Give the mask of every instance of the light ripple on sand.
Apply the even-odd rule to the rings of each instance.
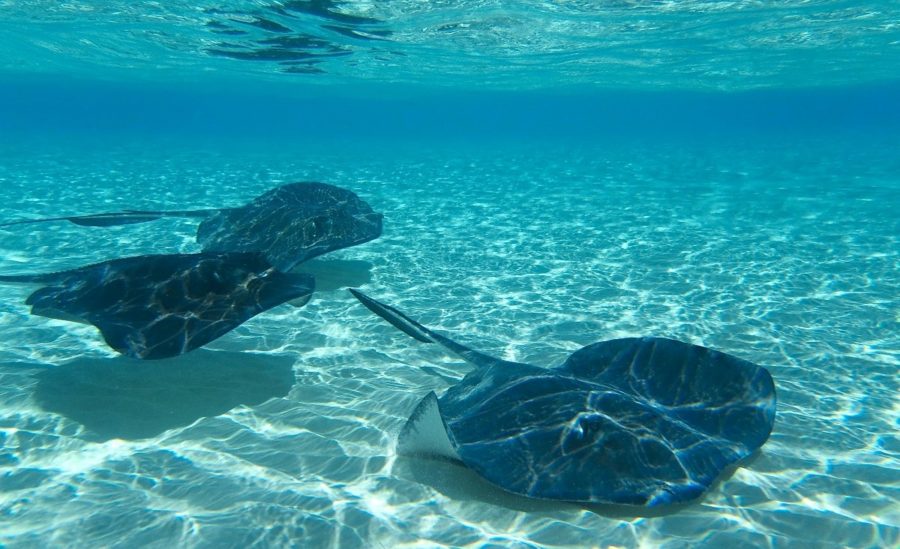
[[[813,149],[792,152],[816,160],[800,164],[764,147],[706,152],[703,163],[692,162],[691,151],[662,149],[636,159],[630,151],[453,151],[453,155],[395,151],[392,156],[334,154],[192,155],[182,152],[122,149],[46,162],[47,157],[4,157],[8,179],[0,181],[2,218],[63,213],[86,213],[126,207],[207,207],[242,202],[283,181],[318,177],[353,189],[386,214],[384,237],[340,255],[374,264],[368,292],[460,340],[507,359],[555,365],[573,350],[597,340],[644,334],[672,337],[725,350],[769,367],[779,388],[779,414],[774,433],[760,455],[695,505],[669,517],[641,518],[603,516],[571,506],[525,509],[495,493],[488,502],[417,482],[393,445],[405,418],[427,390],[443,390],[449,381],[421,369],[428,365],[454,378],[471,368],[429,346],[418,346],[358,306],[345,291],[320,293],[303,309],[284,306],[262,315],[209,346],[213,352],[250,352],[292,359],[296,383],[286,396],[194,421],[145,440],[96,442],[78,423],[42,410],[31,401],[31,372],[60,367],[77,356],[105,360],[113,356],[93,328],[27,316],[23,288],[0,286],[0,331],[7,343],[0,352],[4,404],[0,405],[0,436],[9,469],[0,508],[15,523],[0,539],[9,545],[162,542],[189,546],[289,543],[300,539],[344,546],[391,546],[549,544],[652,546],[798,544],[895,546],[898,539],[898,353],[896,295],[900,295],[896,251],[898,185],[889,159],[851,159]],[[164,223],[98,231],[66,225],[0,232],[0,273],[56,270],[127,254],[195,251],[189,222]],[[849,172],[874,182],[866,197],[839,182]]]

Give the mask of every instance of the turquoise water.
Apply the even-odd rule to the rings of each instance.
[[[343,289],[319,291],[306,307],[279,306],[199,350],[174,359],[144,362],[117,357],[93,327],[28,315],[26,287],[0,285],[0,543],[8,546],[365,547],[502,546],[525,547],[888,547],[900,545],[900,115],[895,67],[900,66],[900,13],[893,3],[799,2],[740,4],[716,2],[458,2],[256,2],[151,4],[0,2],[0,220],[121,210],[203,208],[240,204],[284,182],[319,179],[352,190],[386,216],[381,238],[320,259],[363,262],[365,273],[348,273],[366,292],[459,340],[507,360],[554,365],[585,344],[620,337],[652,334],[713,347],[765,366],[775,379],[779,400],[775,429],[760,453],[688,507],[657,516],[521,499],[486,485],[459,466],[398,456],[396,435],[427,391],[443,391],[472,368],[435,348],[418,344],[368,313]],[[0,274],[56,271],[121,256],[198,251],[191,220],[165,219],[156,223],[100,229],[61,223],[0,229]]]

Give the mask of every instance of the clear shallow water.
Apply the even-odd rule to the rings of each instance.
[[[398,457],[395,448],[398,431],[423,395],[448,387],[470,367],[403,335],[370,314],[345,291],[320,291],[303,309],[285,305],[259,316],[203,349],[169,361],[138,362],[115,356],[93,327],[29,316],[26,287],[0,285],[0,546],[369,547],[442,546],[801,547],[887,547],[900,545],[900,155],[897,68],[900,64],[900,8],[896,2],[489,2],[24,2],[0,1],[0,220],[136,208],[201,208],[240,204],[285,181],[318,180],[350,188],[386,215],[383,237],[327,256],[316,268],[332,272],[466,344],[507,359],[552,366],[583,345],[619,336],[657,335],[709,346],[768,367],[776,382],[779,400],[775,430],[761,452],[692,505],[667,515],[643,517],[621,510],[536,502],[507,496],[452,465]],[[55,271],[120,256],[196,250],[193,223],[169,218],[152,224],[100,229],[53,224],[0,229],[0,274]]]
[[[374,143],[196,147],[148,140],[125,145],[108,142],[18,142],[0,152],[0,218],[134,208],[236,205],[282,182],[315,178],[350,188],[386,214],[383,238],[335,254],[336,258],[371,262],[371,279],[363,289],[447,334],[507,359],[551,366],[593,341],[631,335],[667,336],[723,350],[768,367],[776,381],[779,401],[775,430],[760,454],[697,503],[668,516],[644,517],[512,498],[480,484],[455,467],[396,457],[396,434],[420,398],[464,375],[467,365],[409,339],[367,312],[344,291],[321,292],[303,309],[284,306],[257,317],[204,349],[167,362],[140,363],[115,357],[92,328],[28,316],[25,287],[0,286],[0,422],[4,471],[0,481],[0,542],[12,545],[340,546],[460,545],[793,547],[820,546],[886,547],[900,544],[900,450],[898,401],[900,260],[900,168],[896,139],[776,139],[750,141],[630,142],[610,145],[494,144],[407,146]],[[171,221],[101,230],[59,224],[0,231],[0,273],[55,270],[124,255],[195,250],[191,223]]]

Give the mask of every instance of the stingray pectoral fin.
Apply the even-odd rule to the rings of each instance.
[[[398,452],[404,455],[446,459],[454,461],[461,461],[459,456],[449,437],[446,425],[441,415],[437,395],[432,391],[422,399],[411,415],[400,434],[398,441]]]
[[[289,301],[307,297],[314,292],[315,278],[307,274],[284,273],[274,270],[261,254],[225,254],[167,254],[120,258],[59,273],[33,276],[53,279],[56,283],[36,290],[26,301],[34,314],[55,318],[87,322],[97,327],[110,347],[128,356],[144,359],[159,359],[183,354],[217,339],[256,315]]]
[[[53,319],[86,324],[92,324],[82,313],[82,311],[74,310],[66,310],[65,306],[59,307],[54,301],[53,296],[59,292],[60,288],[55,286],[46,286],[38,289],[30,294],[24,303],[31,306],[31,314]]]
[[[252,296],[235,291],[233,295],[212,295],[202,302],[175,312],[165,312],[157,308],[156,302],[148,302],[147,307],[107,314],[103,311],[92,311],[88,312],[89,321],[98,328],[109,346],[124,355],[142,359],[160,359],[180,355],[205,345],[226,334],[256,315],[278,305],[293,300],[308,299],[314,291],[314,279],[310,275],[273,272],[265,274],[264,283],[253,283]]]
[[[309,301],[311,300],[312,294],[308,294],[301,297],[287,301],[287,304],[297,308],[301,308],[308,304]]]

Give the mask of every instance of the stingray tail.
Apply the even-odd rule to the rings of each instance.
[[[438,342],[432,336],[432,332],[422,325],[410,318],[400,311],[388,305],[379,302],[354,289],[350,288],[349,291],[367,308],[378,316],[382,318],[401,331],[421,342],[428,343],[434,343]]]
[[[494,365],[518,365],[518,364],[498,359],[467,347],[429,329],[395,308],[379,302],[355,289],[348,290],[368,309],[394,326],[401,331],[421,342],[428,343],[437,343],[472,364],[483,367]]]
[[[44,274],[34,274],[12,275],[0,275],[0,283],[21,284],[51,283],[59,279],[62,273],[46,273]]]
[[[208,217],[219,211],[218,209],[208,209],[204,210],[158,211],[132,210],[127,210],[120,212],[113,212],[72,216],[66,216],[31,219],[24,219],[0,223],[0,227],[4,227],[25,224],[59,221],[67,221],[81,226],[104,227],[143,223],[153,221],[165,217]]]

